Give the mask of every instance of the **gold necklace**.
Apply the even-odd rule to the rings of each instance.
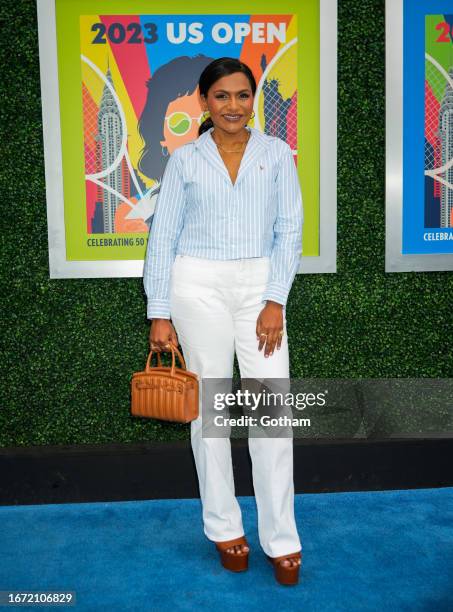
[[[242,142],[243,146],[240,150],[229,150],[225,149],[222,145],[216,142],[214,138],[213,139],[217,146],[225,152],[233,153],[237,153],[241,152],[244,147],[247,143],[250,138],[250,135],[249,135],[246,141]]]

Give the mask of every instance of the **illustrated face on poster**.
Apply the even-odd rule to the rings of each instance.
[[[197,15],[193,22],[189,16],[177,21],[170,15],[123,16],[89,15],[80,18],[87,233],[94,234],[148,233],[155,206],[160,183],[168,156],[181,145],[197,138],[202,116],[197,81],[203,69],[221,53],[240,58],[258,75],[262,75],[255,98],[259,122],[266,133],[279,136],[297,152],[297,46],[295,42],[296,18],[291,15],[263,16],[245,21],[239,14],[222,17]],[[204,52],[192,56],[184,55],[184,51],[200,43]]]

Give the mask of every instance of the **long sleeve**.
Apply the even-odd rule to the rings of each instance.
[[[285,306],[295,276],[299,267],[302,249],[303,207],[301,190],[297,170],[290,147],[287,145],[281,159],[277,179],[277,217],[273,227],[274,231],[274,240],[270,260],[271,261],[269,280],[262,300],[272,300]]]
[[[170,156],[166,165],[156,203],[153,221],[151,225],[148,241],[143,272],[144,289],[147,296],[147,319],[162,318],[170,319],[170,302],[169,297],[171,270],[176,254],[177,242],[184,223],[184,211],[186,202],[181,162],[174,151]]]

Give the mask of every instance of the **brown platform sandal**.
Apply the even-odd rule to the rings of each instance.
[[[216,548],[220,552],[221,562],[224,568],[236,572],[244,571],[248,569],[248,565],[249,551],[238,553],[237,552],[231,553],[227,552],[227,549],[234,547],[236,545],[249,545],[244,535],[240,537],[232,540],[221,542],[215,542]]]
[[[267,555],[266,556],[270,562],[274,565],[275,577],[278,582],[283,585],[293,585],[298,583],[299,577],[299,570],[301,564],[285,566],[281,564],[281,561],[285,559],[301,559],[301,552],[285,555],[274,558]]]

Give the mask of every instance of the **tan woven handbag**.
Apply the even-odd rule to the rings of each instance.
[[[131,415],[175,422],[187,423],[197,418],[199,414],[199,386],[197,374],[187,370],[183,357],[178,349],[170,342],[170,348],[172,352],[172,367],[163,367],[159,351],[157,355],[158,367],[150,367],[153,351],[150,350],[144,371],[133,373],[131,384]],[[182,368],[175,367],[175,353],[178,355]]]

